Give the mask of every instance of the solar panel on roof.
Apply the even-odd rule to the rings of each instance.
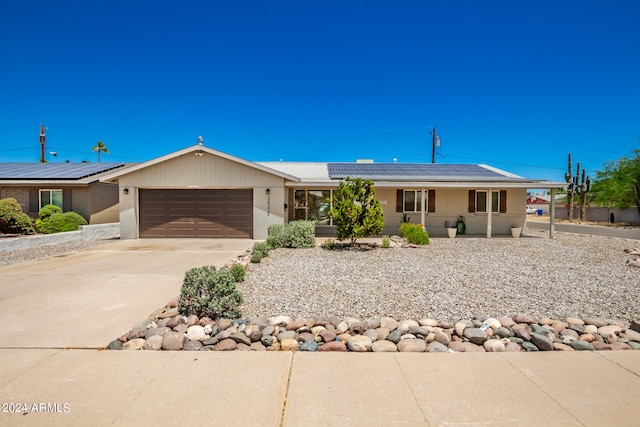
[[[51,180],[69,180],[80,179],[100,173],[123,166],[125,163],[108,162],[110,163],[31,163],[10,162],[6,163],[0,163],[0,179]]]
[[[357,178],[370,178],[392,180],[407,180],[432,179],[448,180],[464,178],[471,179],[510,179],[506,176],[496,171],[478,165],[470,164],[376,164],[348,163],[328,163],[329,176],[333,179],[340,179],[348,177]]]

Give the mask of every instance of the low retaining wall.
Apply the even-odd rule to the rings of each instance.
[[[81,226],[78,231],[59,233],[46,235],[26,236],[0,239],[0,252],[31,248],[31,247],[51,245],[77,241],[96,239],[114,239],[120,237],[120,222],[116,223],[101,224]]]

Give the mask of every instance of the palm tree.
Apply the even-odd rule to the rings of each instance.
[[[97,151],[98,153],[98,163],[100,163],[100,153],[102,152],[106,154],[109,154],[109,151],[105,144],[101,141],[99,140],[95,146],[93,146],[91,150],[93,151]]]

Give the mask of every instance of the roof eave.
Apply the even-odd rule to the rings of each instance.
[[[482,189],[501,188],[524,188],[526,189],[535,188],[543,189],[566,188],[566,182],[560,182],[529,180],[489,181],[422,181],[374,181],[374,186],[381,188],[430,188],[434,189],[439,188],[478,188]],[[316,187],[337,187],[341,180],[333,180],[331,181],[307,181],[291,183],[286,184],[287,187],[307,188]]]

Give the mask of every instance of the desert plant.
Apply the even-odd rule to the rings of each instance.
[[[309,248],[315,246],[315,221],[300,220],[289,222],[283,230],[281,236],[281,247],[290,248]]]
[[[402,217],[401,218],[401,224],[404,223],[409,223],[411,222],[411,218],[410,217],[407,213],[403,213]]]
[[[282,243],[284,231],[284,226],[281,224],[273,224],[268,227],[268,235],[266,241],[270,249],[274,249],[282,247]]]
[[[32,221],[27,214],[24,213],[20,205],[15,198],[7,198],[3,199],[0,199],[0,233],[21,234],[27,235],[34,234],[34,230]]]
[[[229,269],[229,271],[233,278],[235,282],[240,282],[244,281],[246,275],[246,271],[243,265],[237,263],[233,263]]]
[[[357,239],[380,233],[384,225],[383,211],[380,202],[375,196],[373,181],[359,178],[354,179],[347,177],[345,181],[341,181],[333,194],[333,202],[329,214],[336,225],[337,237],[340,241],[350,239],[351,245],[355,245]]]
[[[390,248],[390,240],[389,236],[386,235],[382,237],[382,248],[386,248],[384,249]]]
[[[266,257],[269,252],[269,245],[265,242],[256,242],[254,244],[251,256],[251,263],[260,263],[262,258]]]
[[[195,314],[200,317],[209,317],[213,319],[224,317],[229,318],[236,318],[241,316],[240,306],[243,301],[243,296],[236,288],[234,277],[229,270],[223,269],[218,270],[213,266],[191,268],[185,274],[179,300],[178,309],[180,313],[187,315]]]
[[[328,238],[322,245],[322,247],[327,250],[331,250],[335,249],[335,242],[332,238]]]
[[[429,237],[427,232],[423,229],[422,225],[416,224],[412,224],[408,223],[401,225],[401,236],[405,238],[408,243],[420,245],[424,245],[429,243]]]

